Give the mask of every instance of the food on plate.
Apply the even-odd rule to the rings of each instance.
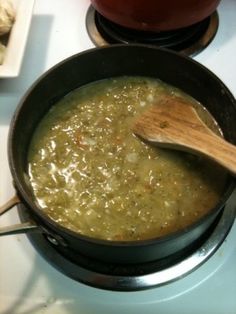
[[[9,32],[11,29],[15,19],[15,11],[11,1],[7,0],[0,0],[0,35],[3,35]]]
[[[4,46],[4,45],[0,43],[0,64],[4,63],[3,62],[4,57],[6,48],[6,46]]]
[[[7,38],[2,36],[5,35],[9,33],[14,23],[15,19],[15,11],[12,2],[8,0],[0,0],[0,64],[4,63],[3,62],[6,46]]]
[[[38,205],[50,218],[66,228],[90,237],[118,241],[129,241],[156,238],[180,230],[196,221],[216,205],[224,189],[227,174],[225,170],[211,161],[187,153],[158,148],[145,143],[131,133],[131,128],[135,117],[154,103],[158,98],[167,94],[173,97],[181,97],[191,102],[202,118],[215,132],[219,132],[218,126],[207,111],[195,100],[181,91],[156,79],[141,77],[118,77],[92,83],[73,91],[55,104],[40,122],[36,129],[29,147],[28,158],[28,170],[29,182]]]

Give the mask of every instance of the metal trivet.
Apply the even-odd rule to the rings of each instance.
[[[91,6],[90,6],[87,12],[86,19],[86,23],[87,31],[93,43],[97,46],[102,46],[120,43],[130,44],[135,43],[150,44],[159,47],[171,49],[190,56],[194,56],[199,53],[208,46],[215,36],[219,23],[219,18],[216,11],[209,17],[198,23],[191,26],[172,31],[156,32],[139,31],[126,28],[118,25],[108,20],[101,15]]]
[[[221,214],[208,232],[205,238],[200,241],[195,248],[193,248],[184,255],[178,254],[166,259],[144,264],[130,265],[113,265],[95,261],[92,259],[78,254],[74,257],[72,253],[66,255],[53,245],[40,233],[28,233],[27,236],[37,251],[43,257],[53,266],[67,276],[75,280],[84,284],[102,289],[120,291],[133,291],[142,290],[159,286],[170,283],[185,276],[196,269],[209,259],[217,250],[223,242],[227,235],[234,221],[235,215],[235,209],[236,193],[234,193],[226,205]],[[18,205],[20,217],[22,221],[28,220],[28,214],[23,204]]]

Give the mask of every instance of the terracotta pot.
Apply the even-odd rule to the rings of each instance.
[[[138,30],[151,31],[162,31],[173,30],[189,26],[198,22],[211,15],[216,9],[220,1],[221,0],[206,0],[202,1],[196,0],[167,0],[163,1],[159,0],[103,0],[91,0],[93,7],[102,15],[109,20],[122,26]]]

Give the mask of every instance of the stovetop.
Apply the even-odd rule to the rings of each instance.
[[[93,288],[77,282],[67,277],[54,268],[37,253],[25,235],[9,236],[0,238],[0,314],[55,313],[59,314],[72,313],[90,314],[109,313],[136,313],[195,314],[199,313],[230,314],[236,313],[236,223],[233,227],[222,245],[210,259],[196,270],[188,275],[172,283],[148,290],[135,292],[127,292],[107,291]],[[86,31],[85,19],[87,10],[90,4],[88,0],[49,0],[36,0],[27,46],[20,74],[16,79],[0,79],[0,205],[9,199],[14,193],[7,158],[7,136],[10,120],[19,100],[35,79],[53,65],[67,57],[75,53],[94,47]],[[236,21],[235,17],[236,7],[236,0],[223,0],[218,8],[219,20],[219,29],[214,39],[208,47],[198,55],[194,59],[210,68],[228,87],[236,97]],[[0,226],[9,225],[19,221],[17,213],[15,209],[0,219]]]

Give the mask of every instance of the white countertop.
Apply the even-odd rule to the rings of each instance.
[[[187,314],[211,313],[218,314],[236,314],[236,225],[234,225],[225,242],[213,257],[198,269],[186,277],[168,285],[150,290],[135,292],[110,292],[89,287],[69,279],[51,266],[37,253],[24,235],[0,237],[0,314],[10,314],[67,313],[92,314],[120,313]],[[86,32],[85,19],[86,12],[89,5],[89,0],[36,0],[32,21],[22,67],[19,77],[12,79],[0,79],[0,204],[4,203],[14,192],[7,160],[7,135],[11,117],[20,99],[36,78],[56,63],[73,54],[94,47]],[[235,56],[236,46],[236,0],[223,0],[219,8],[220,26],[216,37],[207,49],[194,58],[208,67],[228,86],[232,93],[236,96],[236,60]],[[19,221],[15,209],[0,218],[0,225],[4,226]]]

